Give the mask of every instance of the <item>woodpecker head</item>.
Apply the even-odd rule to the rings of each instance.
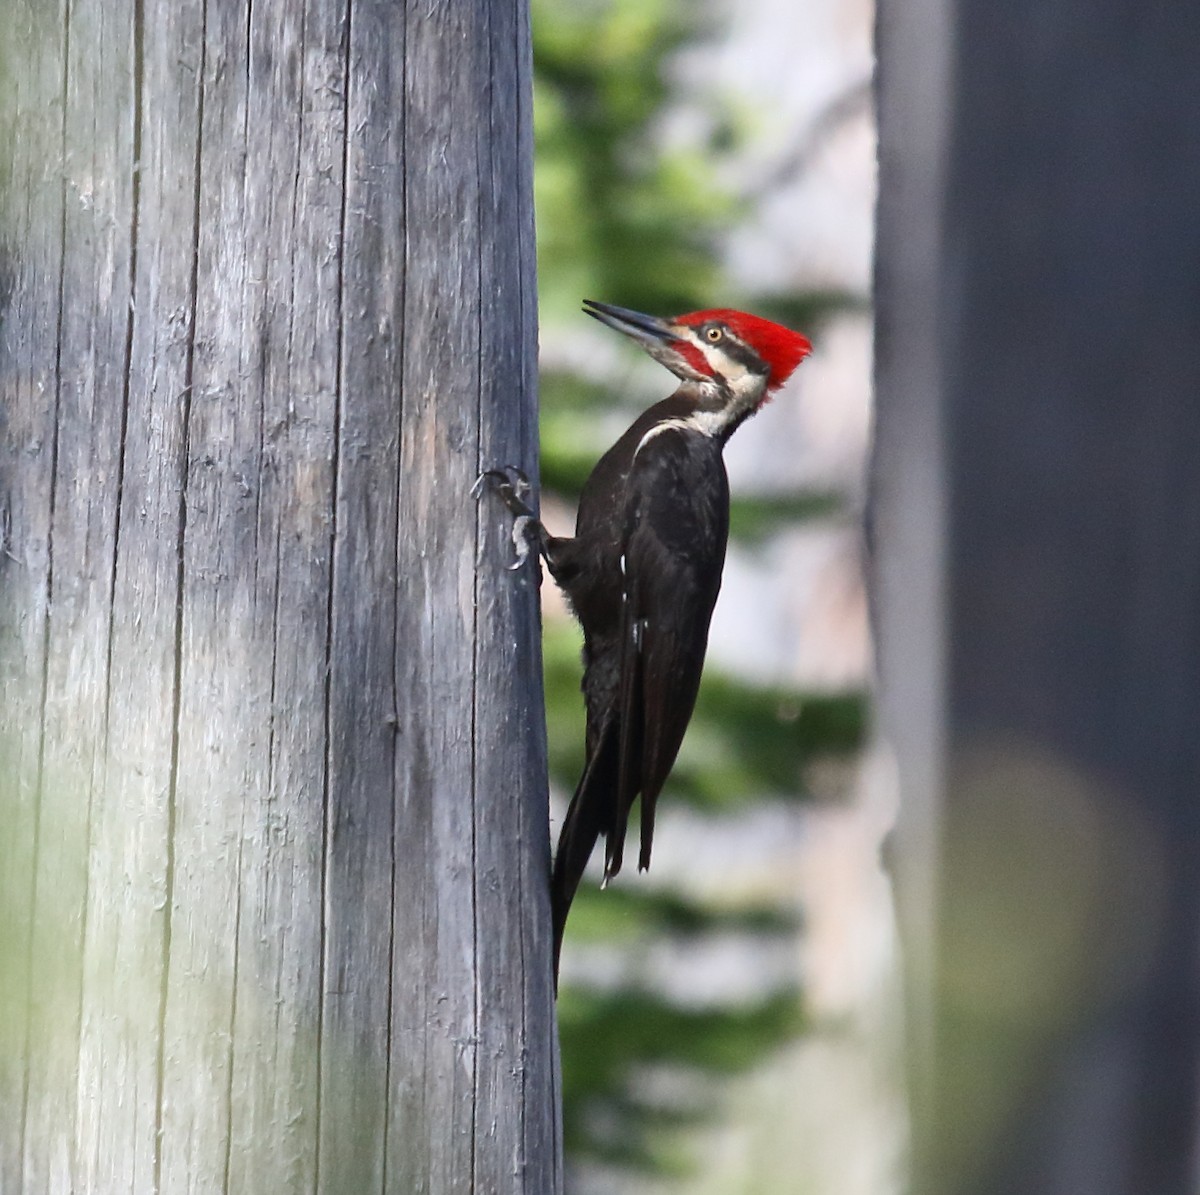
[[[693,312],[670,319],[662,319],[587,299],[583,311],[637,341],[645,351],[686,382],[696,384],[707,397],[743,416],[754,411],[784,382],[812,349],[806,337],[771,321],[728,308]]]

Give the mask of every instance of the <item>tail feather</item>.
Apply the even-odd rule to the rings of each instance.
[[[646,871],[650,865],[654,828],[654,820],[657,794],[643,793],[641,809],[640,849],[638,871]]]
[[[614,723],[609,722],[602,731],[572,799],[560,833],[551,876],[551,902],[553,926],[553,971],[556,991],[563,935],[568,913],[586,866],[600,834],[611,835],[616,815],[617,776],[619,739]]]

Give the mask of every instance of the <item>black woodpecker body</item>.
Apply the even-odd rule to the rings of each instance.
[[[599,461],[582,489],[574,538],[548,536],[504,474],[489,474],[514,512],[521,516],[519,534],[534,533],[539,551],[583,627],[587,762],[561,830],[551,876],[555,977],[568,910],[599,834],[606,838],[605,883],[621,870],[630,809],[641,796],[639,869],[649,867],[656,801],[675,760],[695,704],[713,610],[720,586],[729,527],[729,489],[722,453],[729,436],[768,399],[812,349],[806,338],[777,324],[732,310],[700,311],[666,321],[589,300],[586,312],[631,337],[681,379],[676,393],[644,412]]]

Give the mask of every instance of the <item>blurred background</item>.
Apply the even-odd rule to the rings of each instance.
[[[879,850],[894,816],[895,788],[888,765],[869,749],[871,652],[863,574],[862,518],[871,409],[871,273],[876,144],[871,100],[873,7],[868,0],[707,0],[604,0],[566,5],[533,2],[537,214],[540,276],[543,516],[555,533],[571,533],[578,490],[596,460],[640,410],[669,393],[674,379],[579,311],[583,297],[666,315],[709,306],[741,306],[806,332],[816,351],[773,402],[734,437],[726,454],[733,493],[733,536],[696,715],[661,803],[651,872],[627,871],[603,894],[594,882],[580,891],[567,932],[560,1003],[569,1192],[801,1192],[813,1195],[882,1195],[899,1190],[905,1141],[893,911]],[[542,589],[555,834],[584,760],[578,632],[549,578]]]

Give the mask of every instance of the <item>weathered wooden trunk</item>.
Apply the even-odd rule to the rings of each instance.
[[[434,6],[379,0],[9,0],[3,28],[0,229],[0,695],[3,701],[0,862],[0,1191],[554,1192],[560,1176],[546,873],[549,853],[535,579],[507,572],[506,518],[469,495],[481,464],[536,465],[534,252],[531,197],[530,48],[525,4],[488,0]]]
[[[917,1170],[912,1189],[925,1195],[1193,1195],[1200,1172],[1200,370],[1200,26],[1185,5],[1093,5],[1080,0],[882,0],[879,23],[881,148],[877,312],[876,592],[886,729],[900,756],[904,804],[899,837],[908,955],[919,1010],[915,1025]]]

